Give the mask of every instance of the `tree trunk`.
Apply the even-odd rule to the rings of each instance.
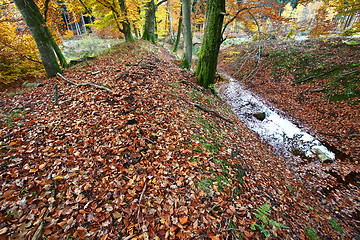
[[[124,0],[118,0],[122,14],[126,17],[125,18],[122,22],[123,27],[122,31],[124,35],[126,43],[127,42],[131,42],[135,40],[132,34],[131,27],[131,25],[127,17],[127,12],[125,2]]]
[[[123,32],[125,39],[126,42],[131,42],[135,41],[135,40],[132,34],[131,27],[131,26],[128,20],[124,20],[126,21],[122,22],[123,28]]]
[[[171,12],[169,6],[169,1],[168,3],[168,7],[167,12],[168,10],[169,24],[169,35],[170,41],[172,44],[174,40],[173,37],[173,32],[172,23]]]
[[[56,73],[61,72],[61,70],[56,58],[54,44],[59,50],[59,54],[63,57],[60,50],[57,45],[50,32],[37,6],[33,0],[14,0],[17,7],[21,13],[23,17],[33,36],[38,48],[42,61],[48,77],[52,77],[56,75]],[[66,61],[64,65],[66,66]]]
[[[155,30],[155,18],[156,6],[154,0],[150,0],[150,1],[146,3],[146,12],[145,23],[143,28],[143,32],[142,39],[154,43],[156,42],[156,38],[154,28]]]
[[[181,35],[182,21],[182,7],[181,9],[178,25],[177,36],[175,42],[173,52],[176,52],[177,51],[180,40]]]
[[[184,31],[184,53],[182,61],[183,67],[186,69],[190,69],[192,60],[192,39],[191,18],[191,0],[183,0],[182,4],[183,18],[183,22],[182,20]]]
[[[222,27],[225,11],[225,0],[207,0],[206,22],[204,36],[200,52],[198,63],[196,69],[195,74],[198,78],[198,84],[206,88],[209,88],[209,85],[213,84],[215,79],[215,75],[219,50],[220,49],[222,34]]]

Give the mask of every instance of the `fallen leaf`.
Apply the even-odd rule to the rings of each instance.
[[[188,221],[188,216],[182,216],[184,217],[180,217],[179,220],[180,224],[183,225],[187,223]]]

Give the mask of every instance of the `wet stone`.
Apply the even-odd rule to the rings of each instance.
[[[258,113],[254,113],[253,116],[259,120],[262,121],[266,118],[266,116],[265,112],[256,112]]]

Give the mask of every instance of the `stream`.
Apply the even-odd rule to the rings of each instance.
[[[233,78],[223,73],[220,75],[228,81],[217,84],[217,91],[221,98],[223,99],[231,106],[232,110],[238,117],[242,121],[252,130],[257,133],[260,137],[271,145],[272,145],[276,152],[280,154],[299,156],[306,159],[313,159],[317,158],[324,162],[331,162],[335,160],[335,154],[329,150],[318,140],[289,120],[277,109],[269,103],[247,89],[245,85]]]

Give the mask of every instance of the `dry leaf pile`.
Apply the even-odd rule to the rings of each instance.
[[[0,173],[1,179],[0,198],[0,236],[4,239],[208,239],[264,238],[267,233],[272,238],[305,239],[310,230],[322,237],[338,239],[354,236],[359,225],[353,216],[359,203],[358,189],[352,189],[353,193],[340,191],[331,202],[323,202],[322,191],[330,184],[336,184],[336,180],[326,177],[321,180],[331,182],[310,182],[292,170],[287,159],[275,155],[270,147],[260,141],[258,136],[249,130],[231,113],[226,105],[208,92],[197,89],[194,77],[188,72],[178,67],[172,57],[163,49],[140,41],[120,45],[110,53],[90,62],[70,68],[63,73],[63,77],[78,84],[88,82],[107,87],[112,92],[92,86],[77,86],[57,77],[44,81],[44,86],[32,89],[13,97],[3,95],[0,102],[1,112],[0,150],[1,158]],[[267,225],[256,214],[260,207],[266,205],[270,206]],[[233,124],[210,112],[205,112],[192,102],[214,111],[233,122]],[[58,105],[54,100],[56,83],[59,90]],[[341,233],[328,220],[332,219],[341,227]]]

